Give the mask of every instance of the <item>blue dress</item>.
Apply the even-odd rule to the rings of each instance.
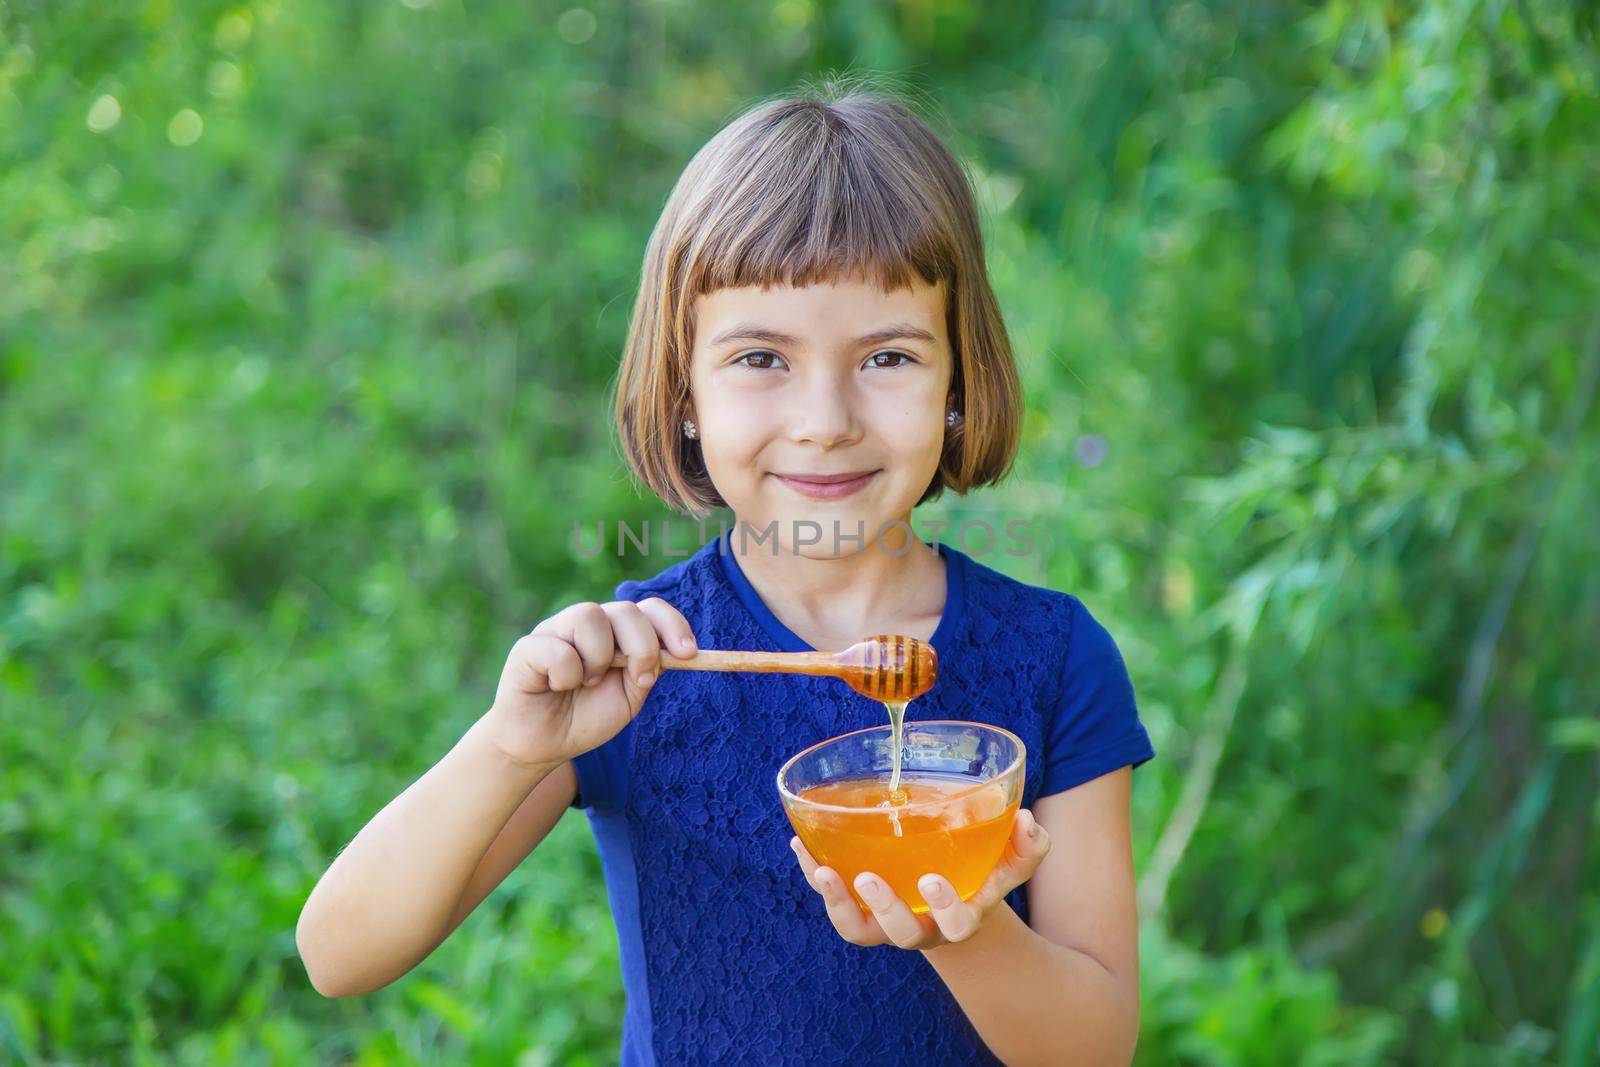
[[[576,758],[578,797],[594,832],[618,935],[626,998],[621,1059],[622,1065],[779,1064],[997,1064],[932,966],[915,950],[850,945],[835,933],[820,898],[808,886],[788,844],[793,833],[775,789],[776,772],[789,756],[823,739],[887,722],[885,708],[834,679],[782,674],[666,671],[651,690],[639,714],[614,739]],[[1074,596],[1018,582],[946,544],[936,546],[946,562],[947,605],[932,639],[940,669],[936,686],[908,706],[907,720],[953,718],[1000,725],[1022,737],[1028,753],[1022,805],[1154,756],[1123,661],[1112,638]],[[748,582],[725,532],[651,579],[621,582],[615,598],[637,601],[658,595],[684,614],[702,649],[813,651],[777,619]],[[1020,887],[1006,901],[1027,920],[1026,892]]]

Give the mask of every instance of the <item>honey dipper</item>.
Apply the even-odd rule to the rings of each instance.
[[[878,701],[908,701],[929,691],[937,678],[937,655],[930,643],[899,635],[876,635],[863,640],[839,652],[785,652],[701,650],[688,657],[674,657],[662,651],[658,660],[662,669],[769,672],[784,672],[840,678],[858,693]],[[628,665],[627,655],[616,653],[611,667],[622,668]]]

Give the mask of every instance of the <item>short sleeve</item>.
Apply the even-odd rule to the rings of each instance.
[[[1056,695],[1049,706],[1044,727],[1046,749],[1041,796],[1067,790],[1125,766],[1137,766],[1154,757],[1153,746],[1138,714],[1133,686],[1120,651],[1110,634],[1076,598],[1072,598],[1072,612]]]
[[[578,782],[571,808],[614,808],[625,794],[627,755],[630,749],[633,726],[631,721],[621,732],[596,748],[574,757],[573,764]]]
[[[578,785],[570,808],[615,808],[626,793],[628,755],[631,750],[634,722],[630,721],[617,735],[591,750],[580,754],[572,759]],[[629,580],[621,583],[615,590],[614,599],[635,599],[639,582]]]
[[[581,809],[595,806],[609,791],[604,784],[609,772],[600,751],[608,742],[598,748],[574,757],[572,761],[578,784],[570,807]]]

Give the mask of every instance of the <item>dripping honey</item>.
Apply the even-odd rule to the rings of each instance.
[[[900,781],[903,756],[904,716],[908,701],[884,701],[889,717],[891,728],[891,778],[884,804],[902,805],[909,802],[909,795],[905,790],[900,788]]]

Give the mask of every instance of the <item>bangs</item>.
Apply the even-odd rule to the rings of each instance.
[[[699,188],[716,190],[718,195],[688,206],[677,241],[683,291],[691,298],[723,288],[801,286],[850,279],[878,282],[886,291],[909,287],[915,277],[930,284],[955,281],[961,248],[955,222],[959,213],[938,173],[930,173],[921,147],[865,116],[833,115],[821,107],[790,104],[767,122],[749,123],[739,141],[707,161],[721,175]]]

